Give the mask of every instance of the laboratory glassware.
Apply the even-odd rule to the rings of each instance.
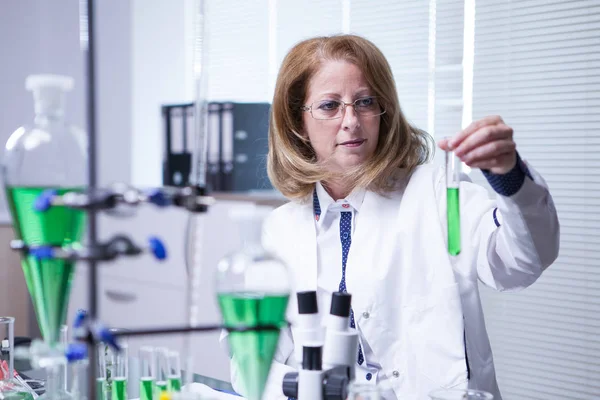
[[[379,389],[377,385],[364,383],[352,382],[348,388],[348,400],[378,400],[381,398]]]
[[[460,216],[460,198],[459,193],[460,173],[461,163],[453,151],[446,151],[446,175],[447,215],[448,251],[450,255],[455,256],[461,252],[461,239]]]
[[[152,400],[157,397],[154,395],[156,379],[156,360],[154,348],[146,346],[142,346],[139,351],[140,369],[140,400]]]
[[[493,400],[493,395],[487,392],[478,390],[466,389],[441,389],[433,391],[428,395],[432,400]]]
[[[180,356],[178,352],[174,351],[168,351],[168,387],[169,391],[173,392],[177,392],[181,391],[182,382],[181,377],[181,371]]]
[[[8,400],[34,400],[33,391],[29,388],[21,383],[15,376],[14,367],[14,317],[2,316],[0,319],[0,398]]]
[[[128,349],[127,345],[122,345],[120,351],[112,351],[111,379],[111,386],[112,400],[128,400],[127,392],[128,372]]]
[[[251,205],[233,207],[230,217],[235,221],[242,238],[243,248],[227,256],[218,262],[216,279],[217,283],[218,301],[225,326],[229,328],[270,326],[276,329],[236,331],[231,329],[227,338],[234,363],[236,363],[244,390],[243,395],[251,400],[261,400],[279,337],[280,329],[285,326],[285,316],[290,292],[288,270],[283,262],[264,249],[261,243],[262,223],[270,208]]]
[[[96,400],[108,400],[107,395],[107,380],[109,372],[109,364],[107,361],[107,345],[103,343],[99,343],[97,346],[98,358],[98,364],[96,380]]]
[[[65,94],[73,88],[73,79],[65,76],[49,75],[33,75],[26,78],[26,89],[33,92],[35,117],[32,125],[18,128],[9,138],[6,144],[2,171],[7,198],[16,237],[28,245],[42,245],[63,246],[79,242],[84,232],[85,216],[84,211],[58,206],[43,212],[34,210],[34,203],[43,191],[53,188],[59,194],[84,188],[86,180],[86,138],[84,132],[65,122]],[[56,259],[41,259],[23,254],[22,266],[41,332],[48,347],[53,348],[59,341],[60,327],[65,321],[74,267],[74,262]]]
[[[162,347],[158,347],[160,348],[156,348],[156,377],[157,399],[160,395],[160,393],[168,391],[168,380],[169,370],[168,359],[169,349]]]

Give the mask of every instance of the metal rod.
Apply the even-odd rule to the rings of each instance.
[[[232,332],[268,331],[279,331],[282,326],[274,325],[244,326],[230,327],[219,324],[212,324],[214,325],[194,326],[195,327],[187,326],[163,328],[162,327],[132,330],[129,329],[121,331],[113,332],[113,335],[117,337],[125,336],[129,337],[134,336],[139,336],[182,333],[205,332],[224,330]]]
[[[85,54],[86,70],[86,99],[88,146],[88,190],[93,191],[97,186],[97,148],[96,137],[95,66],[95,43],[94,24],[95,20],[94,7],[94,0],[80,0],[80,43]],[[89,267],[88,292],[88,310],[91,320],[95,320],[98,314],[97,288],[98,280],[97,261],[91,258],[88,263]],[[88,344],[89,361],[88,376],[88,400],[96,400],[95,382],[97,373],[97,354],[93,344]],[[89,209],[87,213],[88,234],[89,246],[95,248],[97,244],[97,215],[95,209]]]

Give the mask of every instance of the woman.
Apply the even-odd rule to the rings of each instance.
[[[345,290],[352,294],[353,325],[360,333],[360,347],[357,355],[356,380],[386,386],[385,399],[427,399],[430,391],[437,388],[468,387],[489,391],[500,400],[478,289],[478,281],[497,290],[515,290],[530,286],[557,257],[559,245],[559,225],[551,196],[541,176],[519,159],[511,129],[497,115],[480,119],[448,140],[437,143],[442,150],[451,150],[471,168],[480,168],[497,194],[491,201],[485,189],[468,182],[461,182],[462,251],[458,257],[449,256],[447,247],[445,171],[425,163],[430,159],[430,136],[409,124],[401,111],[391,70],[383,55],[373,43],[355,35],[313,38],[297,44],[284,59],[277,81],[270,120],[268,170],[273,185],[292,201],[274,211],[265,224],[265,244],[290,266],[295,291],[318,290],[320,311],[327,314],[331,292]],[[283,332],[269,379],[265,399],[284,398],[281,389],[282,375],[298,367],[295,359],[293,330]],[[292,302],[289,309],[292,325],[297,306]]]

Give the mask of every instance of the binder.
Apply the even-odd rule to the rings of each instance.
[[[191,152],[193,128],[191,122],[193,115],[194,103],[186,103],[184,104],[164,105],[161,107],[163,120],[165,131],[165,136],[163,162],[163,185],[168,186],[185,186],[189,181],[191,170],[191,164],[192,156]]]
[[[221,190],[239,192],[259,190],[272,190],[266,171],[266,158],[268,151],[268,135],[270,103],[238,103],[228,102],[221,105]]]
[[[211,102],[208,106],[207,135],[207,175],[206,180],[208,188],[212,191],[218,191],[222,190],[221,183],[221,168],[220,164],[221,154],[221,103]]]
[[[266,173],[266,159],[268,151],[268,134],[270,103],[256,103],[212,102],[208,104],[206,152],[206,181],[209,191],[240,192],[263,190],[273,190]],[[189,184],[192,167],[192,153],[195,149],[194,136],[195,125],[194,121],[195,103],[162,105],[162,113],[164,122],[165,138],[163,165],[163,186],[184,186]]]

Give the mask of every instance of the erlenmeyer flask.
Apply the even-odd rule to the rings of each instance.
[[[33,400],[32,391],[24,385],[16,380],[14,374],[14,317],[0,317],[0,398],[7,400]]]
[[[466,389],[440,389],[434,391],[429,394],[429,397],[433,400],[493,400],[493,395],[487,392],[478,390]]]
[[[218,264],[217,281],[218,301],[224,323],[228,328],[266,326],[284,327],[289,295],[289,281],[288,270],[285,264],[262,247],[261,242],[262,222],[271,208],[247,205],[233,209],[230,215],[237,223],[244,244],[242,249],[222,259]],[[253,330],[242,332],[231,331],[228,336],[230,350],[239,372],[244,390],[242,394],[250,400],[260,400],[262,396],[279,338],[279,330]]]
[[[2,171],[7,198],[16,237],[28,245],[46,245],[61,246],[78,242],[84,231],[84,215],[83,211],[62,207],[53,207],[45,212],[36,212],[33,204],[45,189],[54,189],[60,194],[73,190],[81,190],[86,182],[86,140],[84,132],[67,124],[64,119],[64,94],[72,88],[73,80],[69,77],[50,75],[35,75],[27,77],[26,88],[34,93],[35,122],[30,126],[18,128],[7,141]],[[65,320],[73,273],[73,262],[60,260],[39,260],[32,256],[23,256],[22,261],[23,270],[36,313],[40,329],[45,342],[51,347],[58,343],[60,329]]]

